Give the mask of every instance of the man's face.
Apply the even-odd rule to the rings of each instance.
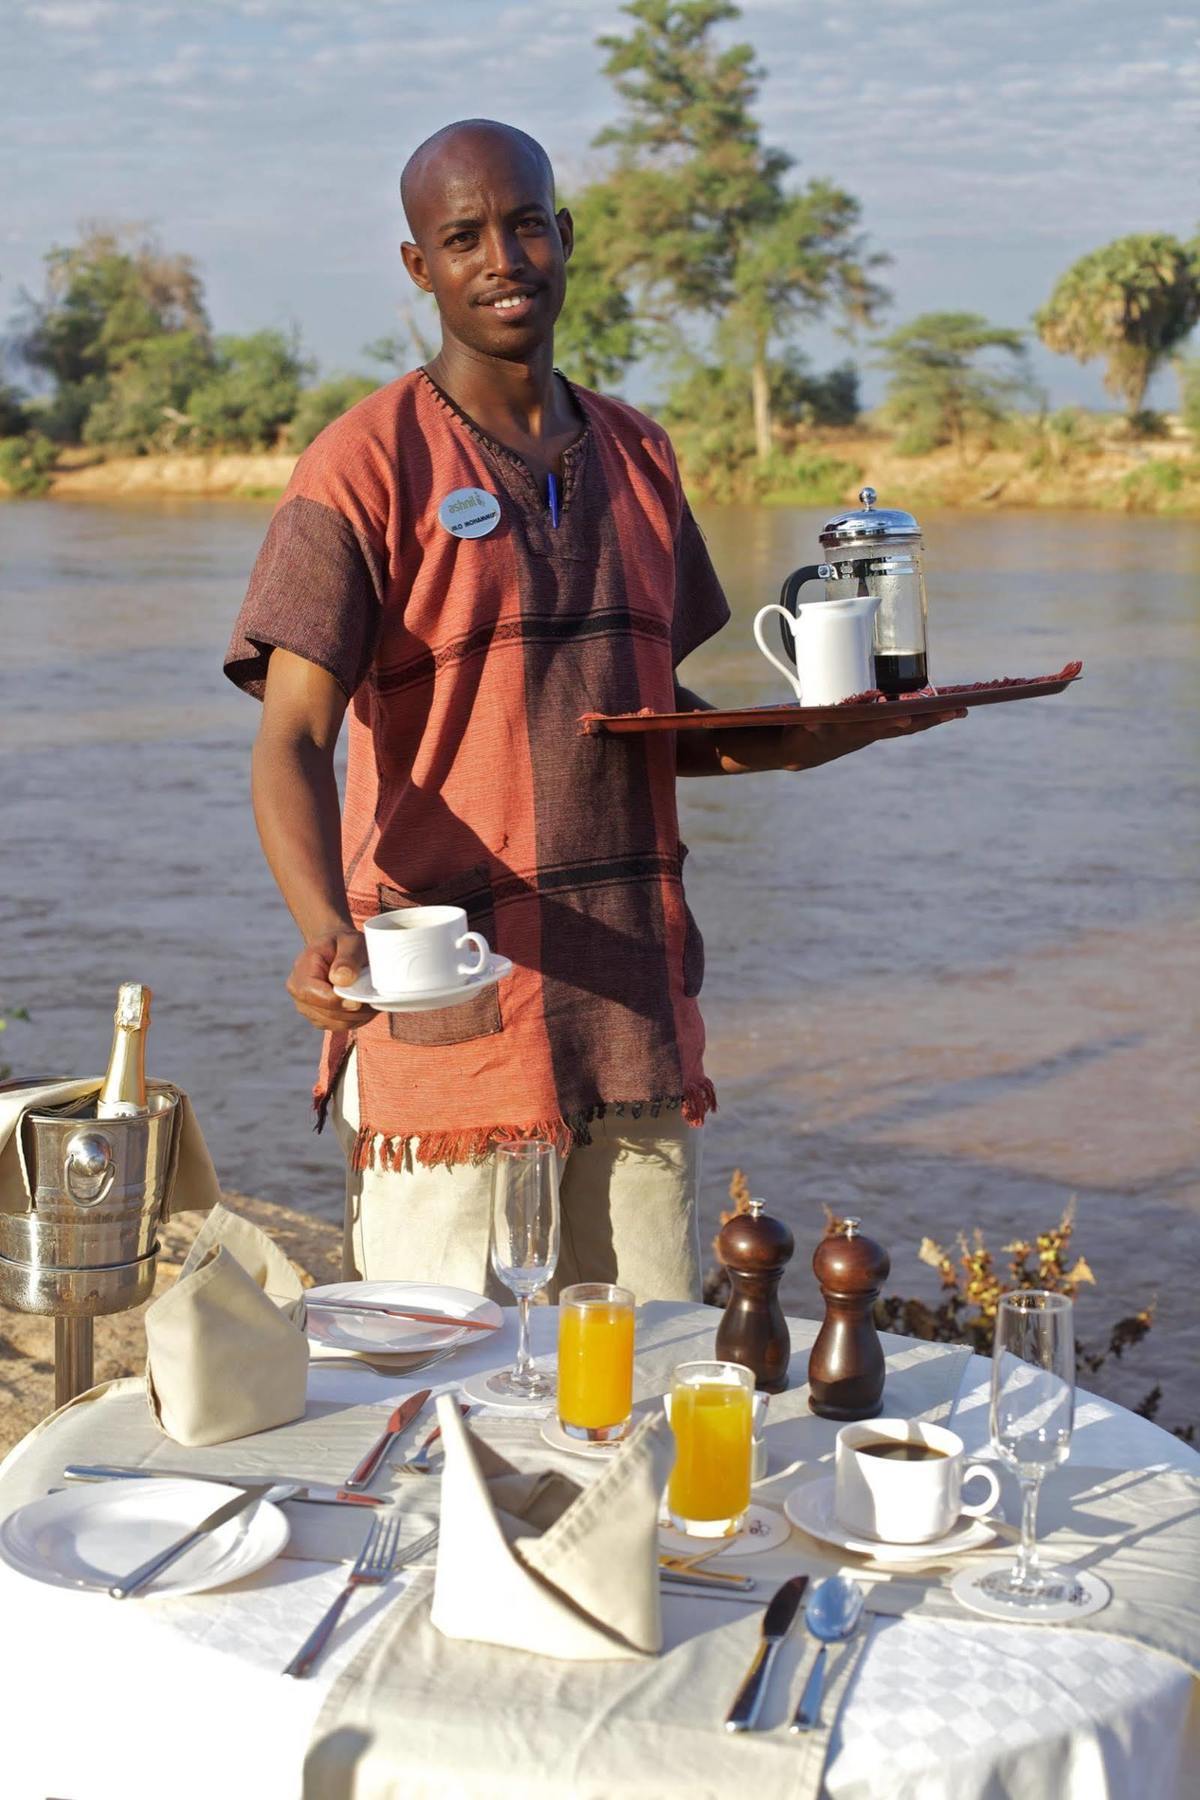
[[[403,260],[414,283],[435,296],[445,333],[476,353],[522,362],[550,338],[565,296],[565,264],[572,248],[572,223],[565,209],[555,214],[548,179],[537,158],[498,135],[466,132],[445,143],[422,172],[409,206],[410,223],[418,242],[403,244]]]

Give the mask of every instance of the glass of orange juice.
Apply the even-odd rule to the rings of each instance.
[[[733,1535],[742,1527],[750,1503],[754,1372],[738,1364],[708,1360],[680,1364],[674,1371],[670,1401],[670,1421],[677,1451],[668,1487],[668,1510],[673,1527],[698,1538]]]
[[[559,1298],[558,1415],[564,1434],[594,1442],[612,1441],[623,1437],[632,1411],[634,1332],[634,1296],[629,1290],[607,1283],[578,1283],[563,1289]]]

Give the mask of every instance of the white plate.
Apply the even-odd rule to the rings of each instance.
[[[975,1565],[958,1573],[951,1582],[951,1592],[964,1608],[988,1617],[1022,1625],[1058,1624],[1080,1619],[1102,1610],[1111,1601],[1111,1589],[1105,1581],[1091,1571],[1073,1571],[1081,1591],[1077,1599],[1038,1607],[1015,1608],[983,1592],[980,1584],[992,1571],[1010,1569],[1015,1556],[1015,1550],[1009,1558]]]
[[[937,1539],[916,1544],[888,1543],[848,1531],[839,1524],[834,1514],[835,1480],[830,1477],[804,1483],[789,1492],[783,1503],[786,1514],[793,1523],[813,1537],[853,1553],[889,1564],[921,1564],[979,1547],[992,1541],[996,1534],[986,1522],[964,1515],[950,1532]]]
[[[552,1413],[542,1422],[540,1435],[545,1443],[552,1448],[596,1460],[610,1460],[626,1440],[630,1432],[621,1438],[608,1441],[581,1439],[572,1436],[564,1430],[558,1417]]]
[[[556,1405],[556,1394],[552,1393],[527,1399],[512,1395],[492,1393],[487,1383],[499,1370],[494,1368],[473,1375],[461,1383],[460,1392],[469,1401],[494,1411],[512,1415],[543,1417],[553,1413]],[[553,1374],[553,1364],[547,1367],[545,1361],[535,1359],[533,1367],[538,1371],[549,1376]],[[508,1368],[512,1366],[510,1362],[501,1366]]]
[[[493,952],[483,970],[450,987],[396,996],[383,996],[375,989],[368,970],[364,970],[352,985],[333,987],[339,998],[359,1001],[379,1011],[401,1013],[443,1009],[463,1004],[512,973],[513,965],[511,959]]]
[[[0,1557],[21,1574],[61,1588],[105,1588],[180,1538],[240,1490],[213,1482],[155,1478],[65,1489],[22,1506],[0,1523]],[[145,1591],[148,1597],[192,1594],[223,1586],[254,1572],[278,1556],[288,1541],[289,1527],[281,1508],[267,1501],[262,1502],[212,1532],[155,1579]]]
[[[493,1334],[448,1326],[432,1325],[374,1312],[328,1311],[307,1306],[306,1331],[315,1342],[326,1348],[365,1353],[405,1353],[459,1346],[468,1342],[489,1341]],[[327,1300],[351,1307],[359,1301],[476,1320],[497,1327],[503,1322],[500,1306],[480,1294],[454,1287],[398,1281],[366,1281],[329,1284],[307,1290],[305,1301]]]
[[[786,1541],[790,1534],[790,1525],[780,1512],[753,1502],[748,1510],[745,1524],[740,1532],[726,1540],[719,1556],[744,1557],[774,1548]],[[658,1536],[661,1548],[673,1554],[686,1555],[710,1548],[719,1540],[683,1534],[668,1524],[660,1523]]]

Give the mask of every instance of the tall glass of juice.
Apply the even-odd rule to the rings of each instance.
[[[604,1283],[581,1283],[566,1287],[559,1296],[558,1411],[560,1424],[566,1435],[595,1442],[614,1441],[624,1436],[632,1411],[634,1332],[634,1295],[622,1287]]]
[[[741,1529],[750,1503],[754,1372],[738,1364],[713,1361],[681,1363],[674,1371],[670,1401],[670,1420],[677,1452],[668,1487],[668,1510],[675,1529],[696,1537],[731,1536]]]

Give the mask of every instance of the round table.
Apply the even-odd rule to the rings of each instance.
[[[222,1591],[176,1599],[121,1603],[34,1583],[0,1564],[5,1725],[0,1757],[0,1789],[7,1799],[171,1800],[298,1800],[306,1749],[327,1690],[380,1618],[396,1588],[357,1595],[323,1661],[308,1681],[287,1680],[278,1672],[344,1582],[344,1566],[289,1557]],[[1181,1663],[1095,1631],[989,1625],[964,1614],[961,1621],[879,1618],[832,1737],[825,1790],[833,1800],[1044,1800],[1096,1800],[1100,1795],[1163,1800],[1192,1791],[1183,1767],[1193,1683]],[[467,1349],[423,1376],[398,1378],[313,1364],[308,1412],[333,1420],[344,1409],[389,1403],[423,1385],[453,1392],[463,1377],[512,1356],[516,1318],[508,1312],[501,1339]],[[1200,1457],[1153,1425],[1103,1400],[1079,1394],[1073,1455],[1082,1463],[1110,1468],[1173,1468],[1200,1474]],[[113,1460],[102,1400],[84,1415],[67,1411],[35,1430],[0,1464],[0,1517],[31,1496],[30,1471],[44,1467],[71,1420],[77,1458],[81,1416],[95,1419],[86,1443],[93,1461]],[[986,1450],[988,1364],[967,1355],[948,1421],[974,1452]],[[639,1310],[639,1332],[667,1344],[715,1321],[712,1310],[657,1303]],[[462,1785],[441,1790],[485,1799],[555,1793],[533,1769],[496,1770],[486,1790]],[[538,1307],[532,1314],[534,1355],[553,1354],[556,1311]],[[159,1436],[158,1463],[187,1467],[189,1454]],[[801,1359],[817,1327],[794,1320],[793,1340]],[[401,1497],[428,1505],[430,1489],[410,1477]],[[206,1452],[210,1469],[224,1450],[226,1466],[236,1468],[236,1444]],[[647,1794],[655,1791],[652,1742],[647,1744]],[[811,1419],[831,1446],[836,1427]]]

